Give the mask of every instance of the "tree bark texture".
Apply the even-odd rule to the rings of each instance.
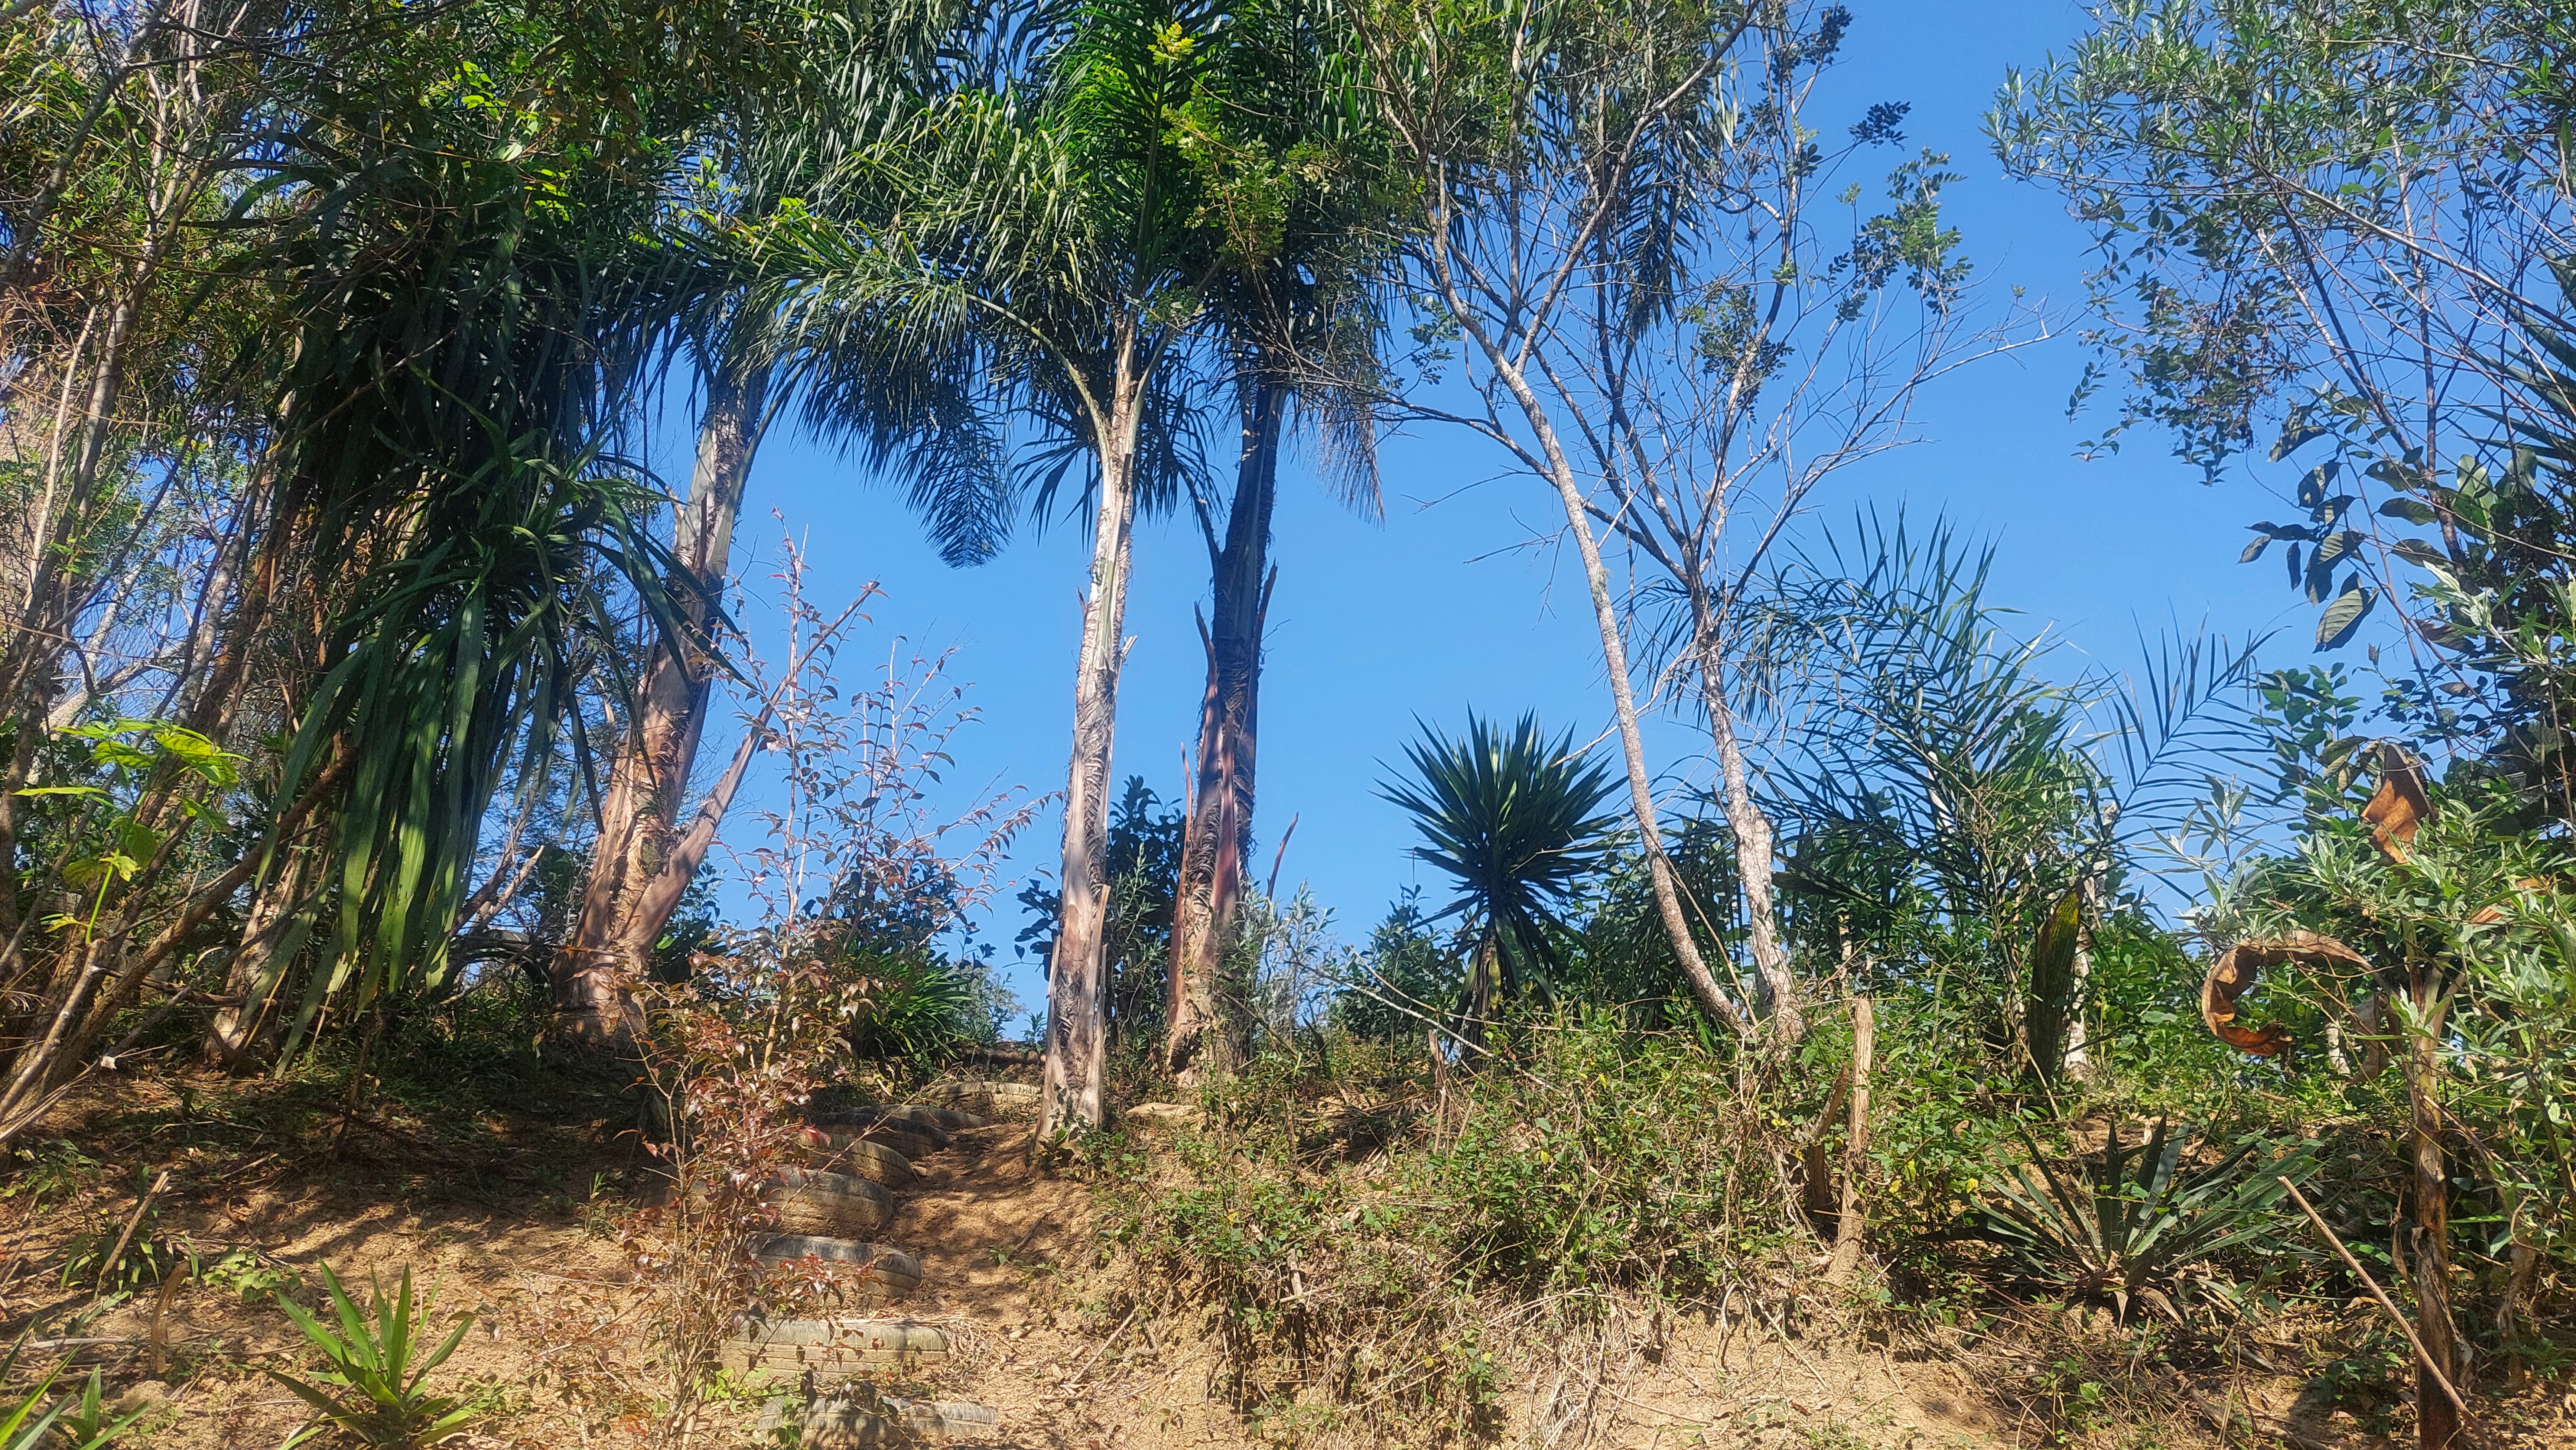
[[[1059,919],[1048,974],[1048,1038],[1038,1139],[1042,1141],[1105,1125],[1105,917],[1110,884],[1106,867],[1110,773],[1115,730],[1116,694],[1126,647],[1123,618],[1134,525],[1137,415],[1143,404],[1144,378],[1121,367],[1098,450],[1099,488],[1093,555],[1076,673],[1072,747],[1064,807]]]
[[[1223,954],[1242,893],[1254,809],[1258,697],[1264,626],[1275,570],[1267,566],[1286,388],[1257,372],[1245,380],[1242,454],[1224,542],[1212,558],[1212,615],[1205,637],[1208,664],[1191,812],[1185,820],[1166,1006],[1168,1068],[1184,1086],[1231,1074],[1238,1056],[1222,1004]]]
[[[1863,1186],[1868,1142],[1870,1082],[1874,1063],[1874,1003],[1867,996],[1852,999],[1853,1041],[1848,1127],[1834,1249],[1826,1280],[1835,1285],[1846,1281],[1858,1265],[1863,1245]]]
[[[227,966],[224,996],[236,1004],[219,1008],[208,1025],[203,1054],[209,1066],[243,1074],[268,1064],[282,1041],[282,1020],[271,1010],[285,971],[303,947],[306,919],[303,909],[319,861],[313,848],[288,844],[280,852],[285,858],[274,876],[255,893],[240,939]]]
[[[703,735],[715,664],[693,638],[661,640],[645,673],[601,809],[601,826],[573,935],[555,961],[553,991],[560,1035],[583,1046],[614,1047],[630,1041],[639,1024],[633,996],[621,983],[643,975],[646,955],[678,900],[678,892],[654,889],[673,859],[689,780]],[[730,547],[746,480],[767,410],[769,373],[765,365],[711,381],[700,429],[690,494],[675,524],[673,602],[692,637],[706,628],[726,579]]]
[[[1755,971],[1760,1008],[1777,1042],[1793,1044],[1804,1036],[1805,1027],[1800,994],[1780,938],[1773,877],[1776,838],[1772,822],[1751,794],[1749,769],[1735,729],[1735,716],[1725,683],[1726,658],[1713,619],[1704,613],[1698,623],[1697,651],[1702,693],[1720,773],[1722,808],[1737,851],[1738,876],[1745,901],[1749,949]]]
[[[1582,561],[1601,645],[1630,794],[1659,918],[1678,961],[1705,1011],[1740,1032],[1744,1023],[1732,997],[1715,981],[1691,932],[1674,870],[1665,852],[1653,798],[1653,776],[1644,753],[1623,633],[1598,540],[1592,529],[1584,497],[1550,411],[1508,349],[1479,321],[1452,270],[1451,254],[1436,248],[1433,256],[1444,299],[1510,394],[1541,449],[1542,476],[1555,489]],[[1444,235],[1448,220],[1445,208],[1435,204],[1428,217],[1434,236]]]
[[[2407,1259],[2416,1299],[2417,1331],[2426,1354],[2443,1369],[2465,1399],[2469,1386],[2449,1299],[2448,1178],[2446,1158],[2440,1139],[2441,1110],[2434,1096],[2440,1073],[2438,1050],[2445,1014],[2437,972],[2430,964],[2417,964],[2410,985],[2422,1029],[2409,1035],[2406,1079],[2413,1119],[2410,1146],[2413,1171],[2411,1220]],[[2417,1394],[2420,1450],[2450,1450],[2464,1429],[2458,1411],[2430,1373],[2419,1364]]]

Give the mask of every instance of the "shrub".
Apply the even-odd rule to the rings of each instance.
[[[2001,1248],[2012,1271],[2078,1300],[2110,1300],[2123,1321],[2140,1301],[2179,1322],[2181,1315],[2167,1289],[2179,1289],[2186,1272],[2276,1231],[2273,1208],[2283,1196],[2280,1177],[2305,1177],[2314,1163],[2304,1146],[2275,1157],[2262,1142],[2242,1142],[2212,1165],[2186,1171],[2185,1158],[2195,1133],[2187,1125],[2177,1134],[2162,1120],[2135,1147],[2123,1143],[2115,1117],[2099,1168],[2082,1176],[2059,1172],[2033,1144],[2030,1159],[2002,1177],[1969,1218],[1972,1232]]]

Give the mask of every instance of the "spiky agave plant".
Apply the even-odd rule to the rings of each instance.
[[[1382,784],[1379,795],[1409,812],[1425,841],[1412,854],[1457,879],[1459,896],[1431,919],[1464,917],[1472,943],[1461,1036],[1479,1042],[1504,997],[1546,985],[1561,961],[1559,912],[1598,859],[1600,838],[1614,818],[1596,812],[1613,788],[1609,768],[1574,747],[1571,731],[1549,741],[1533,715],[1525,713],[1508,734],[1470,711],[1466,737],[1451,741],[1426,724],[1423,739],[1406,747],[1416,781]]]
[[[2015,1166],[1969,1214],[1966,1232],[2000,1247],[2011,1270],[2079,1300],[2108,1300],[2123,1321],[2140,1302],[2177,1321],[2181,1316],[2167,1290],[2186,1267],[2255,1240],[2273,1227],[2269,1212],[2282,1196],[2281,1177],[2303,1178],[2314,1164],[2305,1146],[2249,1168],[2265,1144],[2241,1143],[2212,1166],[2186,1171],[2182,1165],[2195,1131],[2159,1120],[2140,1144],[2126,1145],[2114,1120],[2099,1172],[2081,1180],[2059,1173],[2033,1143],[2029,1161]]]

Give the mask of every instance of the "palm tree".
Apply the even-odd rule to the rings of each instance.
[[[815,338],[885,340],[952,377],[977,377],[987,412],[1029,419],[1062,440],[1042,503],[1077,457],[1088,463],[1094,539],[1074,693],[1074,739],[1065,797],[1060,919],[1050,965],[1047,1088],[1041,1128],[1048,1135],[1105,1121],[1103,976],[1108,788],[1134,526],[1141,503],[1185,470],[1180,366],[1204,323],[1203,291],[1224,265],[1224,233],[1205,209],[1206,174],[1183,153],[1180,122],[1222,75],[1210,59],[1227,45],[1223,13],[1208,4],[1136,0],[1087,0],[997,21],[985,63],[950,68],[951,85],[849,158],[809,194],[802,216],[756,237],[772,292],[757,305],[784,333]]]
[[[795,208],[794,198],[923,104],[919,79],[981,11],[972,3],[933,3],[917,10],[898,7],[866,27],[818,10],[795,16],[797,44],[777,46],[776,72],[745,88],[706,141],[729,184],[697,245],[684,246],[695,295],[683,333],[701,365],[704,398],[690,488],[674,522],[669,587],[681,628],[656,637],[610,777],[578,916],[552,970],[559,1032],[595,1045],[622,1041],[637,1024],[622,981],[635,978],[697,868],[747,762],[750,739],[693,813],[684,809],[719,665],[710,644],[743,492],[760,439],[783,400],[801,397],[810,429],[859,452],[870,473],[901,481],[951,564],[983,563],[999,549],[1012,509],[1002,445],[991,420],[972,404],[973,383],[938,371],[943,359],[864,332],[823,336],[777,329],[749,309],[761,263],[727,240]]]
[[[1208,497],[1191,495],[1211,565],[1211,608],[1202,628],[1208,663],[1166,987],[1166,1065],[1182,1081],[1229,1071],[1235,1043],[1222,1021],[1222,962],[1241,888],[1254,811],[1258,703],[1264,628],[1276,572],[1269,555],[1281,449],[1292,411],[1322,435],[1329,479],[1343,503],[1374,518],[1379,511],[1372,412],[1365,401],[1379,374],[1374,342],[1383,326],[1374,291],[1400,205],[1385,182],[1387,145],[1329,61],[1349,43],[1328,6],[1280,0],[1241,12],[1224,58],[1231,75],[1225,108],[1198,117],[1192,152],[1209,160],[1234,260],[1211,295],[1239,405],[1241,446],[1222,529]]]
[[[1459,896],[1431,919],[1463,917],[1472,942],[1460,1037],[1480,1045],[1505,997],[1543,986],[1561,961],[1559,913],[1599,858],[1599,841],[1616,817],[1595,813],[1615,789],[1608,766],[1575,749],[1571,731],[1549,742],[1532,714],[1524,714],[1508,736],[1470,711],[1466,737],[1453,742],[1426,726],[1423,739],[1406,748],[1417,782],[1382,785],[1379,795],[1409,812],[1425,841],[1412,855],[1456,878]]]

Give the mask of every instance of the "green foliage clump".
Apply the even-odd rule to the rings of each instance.
[[[314,1409],[316,1418],[286,1442],[291,1447],[330,1433],[373,1450],[422,1450],[457,1434],[483,1415],[470,1399],[429,1394],[423,1387],[428,1377],[452,1355],[472,1325],[472,1315],[459,1313],[445,1337],[425,1348],[422,1335],[432,1311],[427,1301],[415,1306],[410,1269],[404,1269],[395,1296],[389,1301],[381,1284],[372,1284],[368,1307],[362,1312],[327,1266],[321,1270],[337,1326],[327,1324],[289,1298],[277,1301],[328,1366],[308,1381],[270,1368],[263,1371]]]
[[[1264,1414],[1330,1415],[1393,1432],[1461,1435],[1493,1425],[1514,1358],[1551,1351],[1542,1340],[1598,1332],[1622,1298],[1638,1295],[1669,1305],[1712,1305],[1732,1286],[1785,1283],[1790,1253],[1808,1230],[1790,1218],[1785,1123],[1812,1119],[1817,1105],[1765,1090],[1685,1034],[1636,1034],[1610,1013],[1554,1012],[1513,1022],[1502,1056],[1439,1069],[1412,1038],[1385,1045],[1326,1030],[1306,1053],[1267,1052],[1230,1084],[1206,1090],[1206,1131],[1181,1137],[1159,1175],[1112,1188],[1109,1243],[1139,1270],[1137,1294],[1160,1313],[1206,1313],[1219,1331],[1237,1404]]]
[[[1339,1069],[1279,1051],[1258,1056],[1233,1083],[1207,1091],[1208,1131],[1180,1138],[1172,1173],[1151,1183],[1130,1172],[1113,1177],[1107,1242],[1140,1270],[1138,1295],[1160,1313],[1205,1313],[1225,1350],[1226,1386],[1235,1407],[1256,1419],[1303,1425],[1349,1420],[1446,1440],[1494,1421],[1501,1378],[1482,1331],[1480,1307],[1427,1235],[1434,1216],[1342,1171],[1317,1171],[1313,1166],[1367,1151],[1382,1126],[1330,1108],[1367,1079],[1367,1066],[1393,1067],[1363,1051],[1341,1054]],[[1411,1076],[1395,1068],[1370,1085],[1383,1090]]]
[[[1700,1052],[1688,1039],[1630,1033],[1611,1017],[1594,1014],[1557,1019],[1529,1030],[1520,1060],[1476,1075],[1464,1091],[1464,1116],[1454,1142],[1422,1159],[1418,1191],[1443,1205],[1437,1218],[1444,1245],[1469,1283],[1504,1282],[1526,1293],[1590,1293],[1638,1287],[1690,1300],[1710,1296],[1758,1268],[1789,1232],[1770,1207],[1785,1199],[1772,1131],[1787,1104],[1747,1102],[1732,1062]]]
[[[2015,1273],[2078,1300],[2108,1298],[2124,1320],[2139,1301],[2178,1321],[2180,1314],[2172,1295],[2187,1272],[2218,1256],[2272,1234],[2271,1213],[2284,1195],[2280,1180],[2304,1178],[2314,1165],[2303,1148],[2275,1157],[2253,1142],[2240,1143],[2214,1164],[2186,1168],[2185,1157],[2195,1137],[2188,1125],[2178,1134],[2160,1120],[2140,1143],[2124,1144],[2117,1118],[2111,1120],[2100,1166],[2083,1173],[2062,1172],[2034,1147],[2030,1160],[1996,1179],[1992,1192],[1970,1216],[1975,1233],[2000,1247]],[[2211,1284],[2215,1293],[2235,1297],[2225,1284]]]
[[[51,1392],[65,1365],[57,1364],[0,1415],[0,1450],[101,1450],[119,1440],[143,1416],[140,1410],[112,1420],[103,1403],[103,1373],[94,1367],[81,1392],[67,1399],[54,1400]],[[5,1360],[0,1360],[0,1377],[14,1366],[24,1343],[12,1347]]]

